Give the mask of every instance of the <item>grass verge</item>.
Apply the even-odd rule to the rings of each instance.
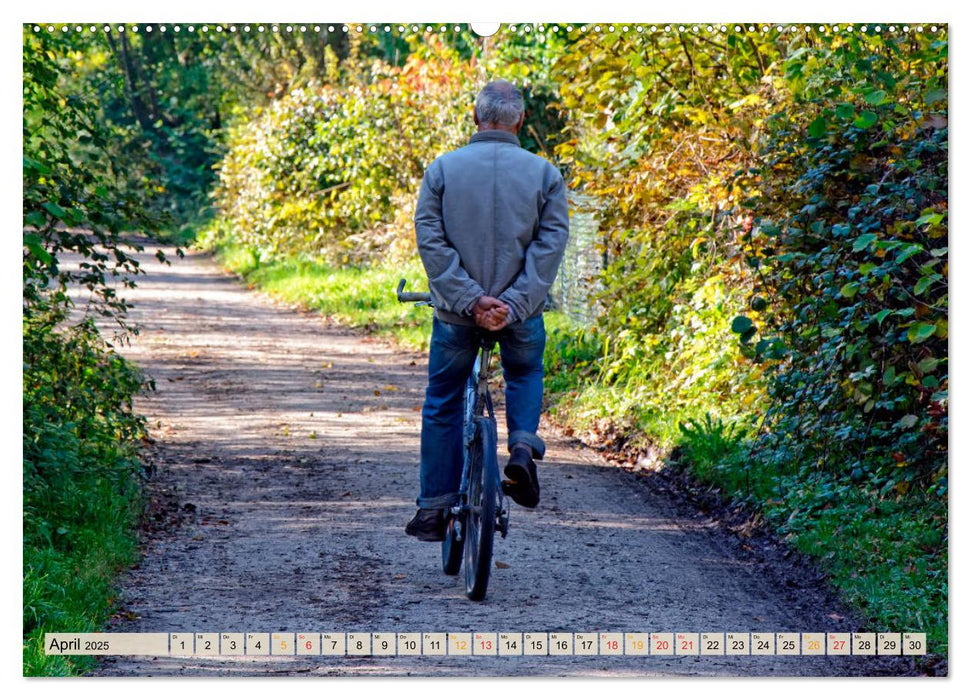
[[[23,672],[25,676],[77,675],[94,666],[97,659],[89,656],[45,656],[43,645],[45,632],[97,632],[115,609],[113,578],[137,558],[137,524],[142,502],[136,445],[143,432],[142,420],[131,411],[131,397],[144,385],[141,375],[103,342],[91,323],[58,330],[58,317],[33,315],[24,323],[23,522]]]

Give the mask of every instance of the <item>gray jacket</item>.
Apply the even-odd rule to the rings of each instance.
[[[468,145],[435,159],[425,172],[415,213],[417,246],[427,274],[437,316],[443,321],[474,326],[471,310],[482,295],[496,296],[511,307],[510,323],[542,314],[546,295],[554,280],[565,248],[569,230],[568,208],[564,182],[558,170],[546,160],[521,148],[516,135],[499,129],[475,133]]]

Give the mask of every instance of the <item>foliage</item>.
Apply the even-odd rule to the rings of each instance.
[[[801,466],[847,474],[861,486],[902,494],[915,485],[941,497],[947,492],[947,164],[946,39],[926,38],[869,39],[851,34],[793,52],[765,82],[766,116],[760,161],[748,203],[757,223],[744,238],[751,251],[748,261],[760,276],[752,306],[761,312],[735,319],[747,355],[770,366],[769,395],[772,401],[765,449],[786,450]]]
[[[613,34],[583,37],[568,47],[555,66],[571,136],[556,149],[576,188],[596,198],[607,264],[596,299],[602,312],[592,334],[602,341],[601,371],[553,375],[576,383],[554,399],[559,415],[598,438],[612,435],[601,423],[604,416],[624,433],[628,449],[648,442],[676,447],[696,477],[755,507],[798,548],[819,558],[840,589],[878,625],[931,629],[937,651],[946,650],[947,570],[947,217],[946,40],[925,34],[862,38],[858,27],[851,34],[797,34],[788,41],[751,34],[698,36]],[[585,337],[558,336],[573,352],[591,346]]]
[[[70,47],[60,37],[25,33],[23,52],[24,78],[23,162],[23,298],[26,318],[70,305],[69,288],[86,288],[91,294],[87,311],[116,319],[123,326],[124,301],[107,281],[119,276],[124,287],[133,286],[132,278],[139,272],[138,262],[125,251],[142,247],[122,241],[119,234],[126,227],[151,227],[158,222],[149,216],[128,193],[125,182],[104,155],[109,142],[90,105],[77,96],[64,94],[59,81],[59,57]],[[85,259],[85,264],[75,267],[62,266],[58,261],[65,254],[77,254]]]
[[[449,46],[433,38],[416,46],[401,69],[375,62],[368,83],[348,86],[318,85],[292,91],[253,120],[230,131],[228,154],[221,164],[216,198],[232,236],[262,258],[301,252],[324,257],[335,262],[367,259],[390,246],[399,248],[399,258],[413,251],[410,214],[424,168],[440,153],[460,145],[468,135],[470,120],[463,116],[469,106],[473,72]]]
[[[733,347],[730,321],[745,306],[753,281],[734,231],[744,222],[735,211],[743,192],[734,182],[734,172],[755,160],[749,140],[753,128],[748,97],[756,91],[766,63],[779,54],[778,46],[766,40],[733,35],[685,39],[681,34],[618,33],[584,36],[572,43],[553,67],[569,115],[571,137],[556,148],[557,156],[571,170],[573,187],[596,198],[608,264],[600,279],[598,332],[606,341],[598,383],[615,387],[623,399],[601,404],[600,411],[622,421],[676,423],[678,416],[701,415],[713,405],[726,415],[738,415],[762,405],[762,368],[751,367]]]

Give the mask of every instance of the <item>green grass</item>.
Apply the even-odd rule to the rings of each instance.
[[[44,516],[45,523],[36,517],[26,518],[23,575],[23,672],[25,676],[58,676],[77,675],[94,666],[95,658],[87,656],[46,656],[42,650],[45,632],[97,632],[115,610],[114,577],[137,559],[137,521],[142,508],[138,481],[130,477],[134,458],[130,446],[104,450],[92,456],[91,463],[76,473],[66,493],[58,494],[56,512]],[[51,522],[55,532],[46,532],[46,523]],[[111,478],[114,471],[119,478]]]
[[[105,516],[78,538],[77,550],[67,553],[50,547],[24,547],[24,625],[33,629],[24,639],[23,656],[23,675],[28,676],[71,676],[80,674],[96,665],[96,658],[89,656],[46,656],[43,649],[44,633],[49,632],[90,632],[102,629],[105,621],[116,610],[113,582],[116,575],[136,560],[135,513],[132,502],[121,504],[115,493],[90,494]]]
[[[232,245],[225,245],[217,249],[217,259],[227,268],[243,276],[248,282],[274,297],[321,313],[342,324],[392,338],[405,347],[420,350],[427,349],[431,331],[432,311],[429,307],[417,307],[413,304],[402,304],[397,301],[395,291],[399,278],[408,280],[407,291],[427,291],[427,279],[418,259],[403,264],[367,267],[339,267],[294,258],[260,263],[247,249]]]

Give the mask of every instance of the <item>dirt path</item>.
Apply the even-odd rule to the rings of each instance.
[[[404,536],[403,526],[413,513],[417,483],[420,406],[423,398],[425,358],[329,325],[319,317],[276,305],[225,275],[204,255],[192,254],[166,268],[145,255],[147,274],[130,295],[142,333],[125,353],[155,378],[158,391],[137,401],[157,442],[146,455],[154,465],[152,527],[145,537],[143,562],[123,577],[122,614],[111,624],[111,631],[253,632],[296,631],[400,632],[449,631],[811,631],[851,629],[849,619],[834,623],[832,612],[778,583],[785,578],[737,555],[730,541],[708,522],[688,514],[633,475],[603,462],[596,453],[547,432],[548,454],[541,468],[544,501],[534,513],[514,506],[510,539],[497,541],[495,568],[486,601],[475,604],[465,599],[460,581],[441,573],[439,548]],[[320,675],[842,675],[906,673],[907,663],[862,658],[756,657],[579,657],[167,658],[107,657],[93,675],[299,674]]]

